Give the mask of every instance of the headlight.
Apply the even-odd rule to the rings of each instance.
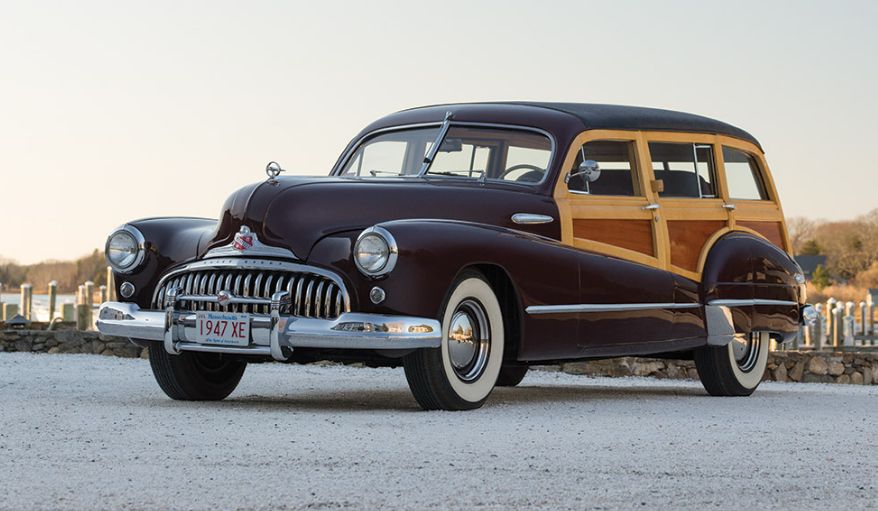
[[[353,258],[356,265],[361,272],[369,276],[380,276],[392,271],[396,263],[398,252],[398,248],[392,235],[382,227],[374,226],[363,231],[359,236],[354,246]]]
[[[125,225],[112,233],[107,240],[105,250],[106,259],[115,271],[122,273],[127,273],[132,271],[138,267],[142,262],[144,258],[144,238],[140,231],[131,226]]]

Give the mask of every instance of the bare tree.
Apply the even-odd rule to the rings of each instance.
[[[792,217],[787,220],[787,225],[791,244],[795,254],[801,253],[802,249],[807,242],[814,240],[816,228],[820,225],[817,221],[802,217]]]

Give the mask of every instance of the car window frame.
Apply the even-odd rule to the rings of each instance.
[[[646,198],[646,186],[643,182],[643,169],[641,169],[641,161],[640,148],[636,139],[600,139],[590,139],[578,146],[572,145],[571,149],[581,153],[583,147],[589,143],[598,142],[602,142],[623,143],[628,145],[633,151],[632,167],[630,171],[634,193],[631,195],[617,195],[597,194],[586,191],[573,190],[569,188],[569,183],[564,184],[568,192],[577,195],[595,197],[636,198]],[[564,173],[574,173],[576,169],[568,169]]]
[[[449,120],[448,125],[449,129],[456,126],[478,128],[525,131],[539,134],[546,137],[550,144],[550,154],[547,165],[546,171],[540,181],[528,182],[487,178],[484,182],[508,184],[526,187],[528,189],[533,189],[544,186],[556,172],[553,171],[557,168],[558,150],[558,144],[554,135],[546,130],[530,126],[510,124]],[[329,176],[362,179],[362,176],[346,176],[341,173],[365,142],[374,137],[389,132],[421,128],[437,127],[442,128],[445,123],[440,121],[425,123],[418,123],[399,125],[376,129],[362,135],[353,142],[345,152]],[[429,167],[424,175],[415,174],[402,176],[383,176],[383,178],[408,179],[443,179],[467,182],[480,182],[479,180],[467,177],[428,175]],[[443,133],[443,141],[447,133]]]
[[[693,162],[695,166],[693,174],[696,178],[696,188],[698,192],[698,196],[663,195],[663,192],[656,192],[656,198],[663,200],[710,200],[723,199],[725,187],[724,174],[719,170],[721,160],[717,154],[717,145],[713,142],[702,142],[696,141],[693,136],[693,141],[684,140],[680,141],[659,140],[647,138],[647,158],[650,162],[649,172],[655,181],[661,179],[656,176],[655,162],[650,145],[656,144],[688,146],[692,149]],[[708,171],[711,178],[709,182],[713,189],[713,194],[704,196],[700,181],[702,175],[698,167],[698,149],[707,149],[710,153],[710,157]]]
[[[725,143],[719,143],[719,147],[723,155],[722,163],[723,169],[723,174],[728,197],[728,201],[745,201],[751,203],[762,203],[775,202],[772,192],[772,188],[766,178],[766,171],[761,157],[751,151]],[[757,175],[755,176],[759,181],[757,184],[765,194],[766,198],[749,199],[732,197],[731,190],[728,185],[728,173],[726,167],[725,155],[724,152],[726,148],[743,153],[750,157],[755,164]]]

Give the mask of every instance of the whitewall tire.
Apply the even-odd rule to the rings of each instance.
[[[770,341],[770,335],[766,332],[754,332],[748,335],[737,336],[728,346],[705,346],[695,351],[695,362],[701,382],[709,394],[716,396],[746,396],[752,394],[762,380],[767,366]]]
[[[491,286],[479,272],[467,270],[457,279],[443,309],[442,324],[442,343],[440,348],[418,350],[406,357],[404,363],[406,376],[413,395],[423,409],[461,410],[478,408],[483,404],[495,386],[503,362],[504,340],[503,319],[500,304]]]

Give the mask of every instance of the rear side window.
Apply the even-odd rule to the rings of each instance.
[[[624,196],[632,196],[639,195],[636,176],[637,172],[635,146],[630,142],[606,141],[595,141],[586,143],[581,148],[571,173],[575,173],[581,163],[586,160],[594,160],[600,168],[600,175],[596,180],[589,182],[580,176],[573,175],[568,182],[568,189],[574,192],[595,195]]]
[[[713,198],[717,197],[715,182],[715,169],[712,146],[708,145],[675,143],[659,143],[651,142],[649,146],[654,174],[656,179],[662,182],[663,189],[658,193],[662,197]]]
[[[755,200],[768,200],[769,198],[755,157],[741,150],[723,146],[723,152],[724,166],[730,199]]]

